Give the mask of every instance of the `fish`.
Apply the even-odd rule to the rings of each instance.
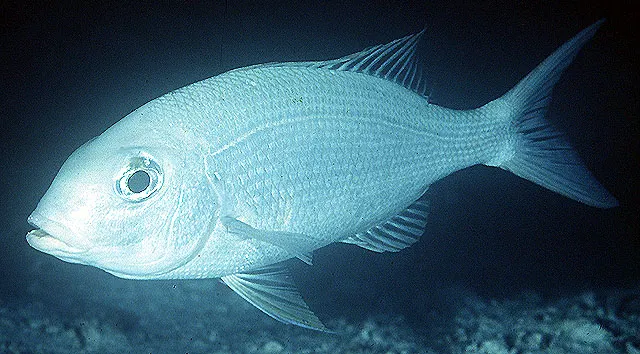
[[[129,279],[193,279],[218,278],[239,295],[275,320],[316,330],[331,332],[303,300],[287,269],[287,260],[297,259],[312,265],[313,251],[336,242],[352,244],[375,252],[398,252],[417,242],[425,231],[430,207],[426,192],[433,183],[454,172],[477,164],[500,168],[577,201],[600,209],[618,206],[617,199],[595,179],[561,133],[545,118],[554,85],[585,43],[590,40],[605,20],[598,20],[564,44],[503,95],[477,108],[461,110],[438,105],[430,101],[425,77],[416,49],[425,30],[333,60],[269,63],[235,69],[172,91],[139,107],[103,132],[72,152],[27,220],[34,228],[25,237],[31,247],[67,262],[94,266],[116,276]]]

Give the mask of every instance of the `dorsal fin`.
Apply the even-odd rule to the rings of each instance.
[[[416,47],[425,30],[397,39],[389,43],[370,47],[360,52],[348,55],[341,58],[325,61],[270,63],[259,65],[260,66],[297,66],[364,73],[389,80],[397,83],[427,98],[427,86],[423,74],[422,68],[416,57]]]

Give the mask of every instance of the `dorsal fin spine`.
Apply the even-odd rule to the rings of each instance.
[[[398,76],[406,67],[409,63],[413,64],[414,62],[412,59],[414,58],[415,50],[417,42],[417,36],[411,36],[409,41],[405,44],[402,49],[394,54],[395,55],[402,53],[402,55],[399,60],[395,61],[395,62],[389,71],[390,75],[402,62],[402,67],[398,70],[394,76],[394,81],[397,81]]]
[[[425,30],[397,39],[389,43],[370,47],[360,52],[348,55],[341,58],[326,61],[312,62],[300,62],[263,64],[262,66],[293,67],[306,67],[342,71],[349,71],[367,74],[391,81],[413,91],[426,98],[426,83],[416,57],[416,51],[417,45]]]
[[[387,44],[374,46],[357,53],[352,54],[336,59],[324,61],[319,61],[272,63],[261,64],[237,69],[233,72],[269,67],[297,67],[314,68],[330,70],[358,72],[391,81],[413,91],[428,100],[426,81],[422,72],[420,63],[416,59],[415,53],[417,45],[425,30],[419,32],[393,41]]]
[[[402,62],[402,59],[407,52],[406,50],[407,44],[411,43],[408,41],[403,41],[406,37],[400,40],[399,40],[397,45],[389,48],[383,52],[383,54],[377,60],[383,60],[384,56],[388,54],[388,52],[395,52],[387,59],[386,59],[376,71],[376,75],[383,77],[388,78],[391,73],[396,66]],[[397,50],[396,49],[402,42],[406,42]],[[391,64],[391,67],[387,69],[386,66]],[[400,56],[400,59],[397,57]]]

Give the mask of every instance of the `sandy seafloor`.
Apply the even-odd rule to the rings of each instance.
[[[409,326],[401,315],[379,315],[354,321],[340,317],[322,319],[335,334],[321,333],[293,326],[280,324],[258,311],[216,281],[163,282],[141,287],[132,282],[121,282],[119,287],[110,289],[110,304],[86,298],[65,311],[51,310],[44,302],[0,303],[0,353],[315,353],[484,353],[488,354],[543,353],[640,353],[640,290],[587,292],[559,300],[549,301],[534,293],[526,293],[513,299],[495,300],[457,294],[450,304],[456,306],[445,311],[434,310],[430,315],[430,322],[421,327]]]

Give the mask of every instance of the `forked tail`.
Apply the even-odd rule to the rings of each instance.
[[[580,202],[596,207],[607,208],[618,206],[618,202],[595,178],[587,169],[561,133],[552,127],[550,123],[544,119],[550,100],[553,87],[563,71],[571,62],[581,47],[593,36],[604,20],[600,20],[582,31],[558,49],[501,98],[488,104],[511,111],[512,122],[511,127],[512,133],[508,148],[501,153],[501,157],[489,164],[501,167],[535,183]]]

